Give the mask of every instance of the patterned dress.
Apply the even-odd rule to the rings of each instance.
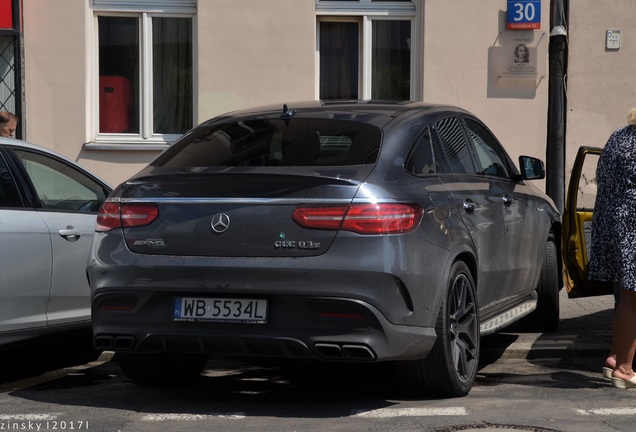
[[[589,264],[589,279],[599,281],[619,282],[622,288],[636,291],[636,127],[630,125],[615,131],[610,137],[599,160],[596,173],[597,185],[597,193],[592,223],[591,244],[591,254]]]

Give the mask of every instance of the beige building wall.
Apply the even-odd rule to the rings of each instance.
[[[481,117],[501,140],[513,157],[524,154],[545,158],[547,121],[549,5],[543,1],[541,30],[511,31],[505,28],[507,0],[415,0],[420,24],[420,57],[416,76],[420,98],[427,101],[461,105]],[[196,21],[196,123],[225,112],[257,105],[316,98],[316,9],[314,0],[199,0]],[[121,182],[151,161],[159,151],[140,151],[86,150],[83,145],[91,140],[92,112],[89,75],[93,52],[91,45],[93,13],[88,0],[23,0],[26,104],[25,120],[27,140],[58,150],[113,184]],[[534,57],[530,73],[511,69],[514,46],[521,41],[530,45]]]
[[[90,141],[91,107],[89,96],[89,71],[92,37],[90,26],[93,15],[87,0],[23,0],[24,43],[25,63],[25,110],[26,140],[52,149],[79,163],[105,180],[115,185],[147,164],[158,152],[120,151],[87,151],[83,149],[83,144]]]
[[[548,2],[544,1],[542,7],[541,30],[506,30],[506,1],[434,0],[426,0],[424,14],[424,100],[447,103],[463,106],[481,118],[497,136],[515,161],[521,154],[539,157],[545,161],[545,147],[547,131],[548,60],[548,42],[550,19]],[[537,57],[536,77],[524,76],[518,78],[506,73],[515,47],[518,42],[527,41],[533,47]]]
[[[86,111],[87,67],[86,59],[88,36],[86,32],[87,2],[83,0],[67,0],[61,9],[59,2],[49,1],[23,0],[25,71],[25,109],[23,121],[26,126],[26,136],[27,140],[53,149],[73,159],[77,158],[86,139],[86,125],[88,117]]]
[[[223,0],[199,1],[197,14],[199,38],[198,42],[199,120],[203,121],[228,111],[264,104],[314,99],[315,75],[316,26],[315,5],[313,0]]]
[[[570,16],[568,33],[569,47],[568,84],[567,92],[568,114],[566,138],[566,180],[569,177],[576,152],[580,146],[592,146],[603,147],[611,133],[616,129],[627,124],[627,111],[636,105],[636,2],[632,0],[570,0]],[[606,31],[620,29],[620,49],[606,49]]]

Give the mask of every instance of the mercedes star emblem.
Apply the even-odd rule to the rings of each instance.
[[[226,231],[230,224],[230,219],[228,215],[224,213],[219,213],[214,215],[211,222],[211,226],[212,230],[218,233],[222,233]]]

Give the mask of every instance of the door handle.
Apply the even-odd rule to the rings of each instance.
[[[463,208],[466,212],[470,213],[474,211],[476,207],[475,203],[471,200],[469,199],[465,199],[463,203]]]
[[[503,204],[506,206],[510,206],[514,201],[515,200],[511,197],[507,195],[503,195],[502,200]]]
[[[68,241],[73,242],[77,241],[81,236],[81,232],[70,227],[67,227],[67,229],[63,229],[59,230],[59,235]]]

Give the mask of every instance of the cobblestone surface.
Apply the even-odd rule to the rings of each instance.
[[[560,296],[560,312],[561,318],[558,329],[554,332],[544,333],[514,333],[514,329],[510,329],[510,335],[514,335],[515,340],[506,349],[503,357],[528,358],[535,356],[559,356],[559,351],[567,350],[571,353],[581,353],[602,355],[608,351],[611,343],[612,323],[614,312],[614,299],[612,295],[573,299],[568,298],[564,288]],[[489,344],[485,344],[488,350]]]

